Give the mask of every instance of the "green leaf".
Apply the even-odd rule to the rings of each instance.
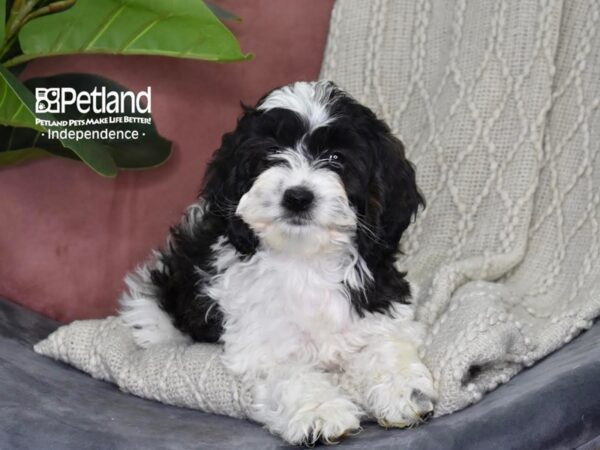
[[[92,145],[96,146],[96,151],[107,155],[120,169],[141,169],[153,167],[163,164],[171,155],[171,143],[159,135],[151,120],[151,115],[147,113],[135,113],[128,107],[120,116],[90,112],[86,114],[80,114],[74,106],[67,107],[64,114],[52,114],[53,120],[100,120],[123,116],[129,117],[134,116],[145,120],[149,119],[150,123],[117,123],[94,125],[87,125],[83,127],[68,127],[68,129],[97,130],[108,129],[116,131],[121,130],[138,131],[139,139],[129,140],[102,139],[97,141],[78,141],[79,146]],[[129,90],[111,80],[95,75],[79,73],[74,73],[31,79],[24,83],[32,90],[39,88],[56,88],[69,87],[78,92],[92,92],[95,88],[100,91],[104,88],[108,91],[122,92]],[[18,149],[28,147],[42,148],[53,154],[72,159],[79,159],[78,154],[73,152],[69,146],[58,140],[50,140],[47,134],[38,133],[33,130],[21,128],[0,127],[0,142],[11,142],[9,149]]]
[[[0,0],[0,43],[4,43],[5,34],[6,16],[6,8],[7,10],[6,0]]]
[[[35,147],[37,145],[30,143],[21,146],[17,141],[20,133],[31,134],[37,140],[47,131],[45,127],[37,124],[35,120],[36,116],[41,119],[48,120],[57,120],[49,113],[35,115],[35,99],[32,93],[6,69],[0,65],[0,124],[5,125],[11,132],[0,133],[0,142],[6,143],[4,148],[0,149],[5,151],[24,148]],[[102,144],[91,141],[84,142],[71,139],[60,139],[61,145],[73,151],[82,160],[95,171],[104,176],[114,177],[117,172],[117,167],[109,152]]]
[[[211,11],[211,12],[221,20],[226,21],[224,20],[241,21],[241,18],[233,13],[228,11],[224,9],[218,5],[212,2],[206,1],[206,5]]]
[[[36,124],[34,111],[35,99],[31,92],[9,71],[0,64],[0,124],[18,127],[28,127],[43,131],[43,127]]]
[[[0,166],[4,166],[18,164],[30,160],[34,159],[38,159],[42,157],[49,156],[51,153],[43,149],[37,148],[25,148],[17,150],[9,151],[0,151]]]
[[[33,58],[76,53],[142,54],[192,58],[214,61],[232,61],[250,59],[252,55],[243,54],[234,36],[201,0],[197,0],[81,0],[66,11],[33,19],[22,28],[18,36],[24,54],[6,62],[8,67]]]
[[[46,133],[27,128],[16,127],[0,126],[0,142],[8,142],[6,148],[0,150],[0,155],[8,161],[11,161],[11,157],[4,154],[9,153],[18,152],[27,148],[40,148],[50,153],[81,160],[93,170],[100,175],[108,177],[114,177],[117,173],[117,166],[109,150],[101,143],[90,141],[79,141],[72,139],[49,140]],[[50,115],[45,115],[46,120]]]
[[[73,139],[64,138],[59,140],[62,146],[73,151],[83,162],[100,175],[107,177],[114,177],[117,173],[117,166],[109,151],[103,144],[93,141],[80,141]],[[52,151],[51,147],[49,150]]]

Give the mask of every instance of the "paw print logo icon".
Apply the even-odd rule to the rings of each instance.
[[[36,102],[35,109],[36,113],[58,113],[62,112],[61,110],[60,93],[60,88],[36,88],[35,91]]]

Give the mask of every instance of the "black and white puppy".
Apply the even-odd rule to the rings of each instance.
[[[435,394],[430,374],[416,353],[424,331],[414,320],[410,304],[410,285],[394,266],[399,240],[423,201],[416,184],[414,169],[404,155],[403,145],[374,113],[329,82],[300,82],[271,91],[253,108],[247,106],[234,131],[225,135],[208,168],[199,201],[189,208],[180,224],[172,228],[166,247],[126,279],[128,287],[121,300],[123,320],[132,327],[137,344],[146,347],[157,343],[195,341],[224,343],[223,363],[252,387],[252,417],[291,443],[332,441],[358,427],[363,414],[376,418],[382,426],[406,427],[417,423],[432,411]],[[351,400],[334,381],[341,372],[365,395],[362,401]]]

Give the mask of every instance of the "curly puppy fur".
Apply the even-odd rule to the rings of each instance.
[[[405,158],[403,145],[373,113],[330,82],[300,82],[271,91],[253,107],[245,107],[234,132],[226,133],[207,170],[201,195],[171,232],[165,248],[155,253],[152,259],[126,278],[128,289],[121,298],[122,318],[131,326],[137,343],[142,347],[169,342],[221,342],[224,346],[223,363],[253,388],[252,417],[291,443],[333,442],[358,428],[363,415],[375,417],[382,426],[412,426],[432,411],[435,394],[429,372],[416,355],[424,331],[413,319],[409,283],[395,265],[399,240],[423,202],[411,163]],[[334,374],[344,373],[366,395],[360,402],[349,398],[334,381]]]

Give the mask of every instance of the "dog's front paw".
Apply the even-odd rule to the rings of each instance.
[[[434,404],[437,397],[429,370],[421,362],[413,362],[398,373],[375,374],[376,381],[367,394],[367,407],[370,413],[382,427],[397,427],[402,428],[414,426],[424,421],[433,414]]]
[[[307,405],[296,412],[281,432],[282,437],[287,441],[293,444],[313,445],[319,440],[328,444],[335,443],[345,436],[360,430],[360,419],[362,412],[359,407],[343,396],[325,401],[314,406]]]

